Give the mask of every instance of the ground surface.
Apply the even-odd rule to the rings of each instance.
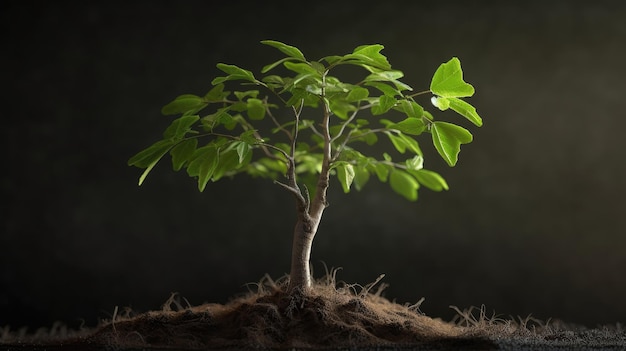
[[[590,330],[557,322],[543,323],[528,318],[517,321],[488,318],[481,309],[458,310],[458,320],[446,322],[423,315],[419,310],[419,303],[414,306],[394,304],[380,295],[384,285],[371,284],[366,286],[342,284],[336,285],[332,277],[316,284],[312,292],[305,294],[299,292],[285,293],[285,282],[276,282],[268,278],[259,284],[259,289],[226,304],[184,305],[175,294],[164,305],[162,310],[133,315],[131,311],[115,312],[113,318],[95,329],[71,332],[58,328],[36,335],[21,335],[0,329],[0,350],[97,350],[101,349],[128,350],[273,349],[356,350],[562,350],[566,349],[589,350],[626,350],[626,332],[620,325]]]

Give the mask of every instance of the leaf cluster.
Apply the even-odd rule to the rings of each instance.
[[[189,176],[197,179],[198,189],[203,192],[208,182],[241,173],[279,181],[284,178],[313,190],[320,174],[326,170],[337,178],[343,190],[348,193],[353,187],[360,191],[372,177],[389,184],[393,190],[407,199],[415,201],[421,185],[438,192],[449,188],[446,182],[438,173],[423,168],[423,154],[417,138],[423,134],[429,134],[435,148],[450,167],[457,163],[461,145],[472,141],[472,134],[462,126],[437,119],[418,102],[419,98],[432,94],[431,103],[441,111],[451,109],[479,128],[483,123],[475,108],[463,99],[474,95],[474,87],[465,82],[459,59],[454,58],[440,65],[433,75],[429,89],[418,92],[402,81],[404,73],[392,68],[379,44],[358,46],[350,54],[324,57],[318,60],[308,60],[298,48],[273,40],[261,42],[282,52],[283,57],[263,67],[258,77],[250,71],[232,64],[218,63],[217,68],[225,74],[213,79],[209,91],[203,95],[182,94],[163,107],[162,114],[176,117],[164,132],[161,139],[129,159],[128,164],[145,169],[139,180],[140,185],[157,163],[169,152],[175,172],[185,168]],[[358,66],[363,73],[359,81],[345,82],[334,74],[343,66]],[[394,160],[391,154],[371,155],[360,147],[376,145],[385,141],[390,151],[400,156],[401,161]],[[232,84],[237,90],[225,90]]]

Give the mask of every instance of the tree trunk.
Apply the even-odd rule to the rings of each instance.
[[[317,223],[312,219],[304,219],[300,218],[297,222],[294,229],[293,245],[292,249],[291,268],[289,284],[289,290],[292,291],[296,289],[299,289],[305,292],[309,290],[311,286],[310,259],[312,244],[317,228]]]
[[[327,205],[327,192],[329,185],[329,181],[331,162],[331,139],[329,128],[330,110],[328,106],[324,105],[324,117],[321,126],[321,132],[324,138],[323,158],[321,168],[316,187],[316,195],[310,203],[307,190],[305,198],[297,184],[295,170],[296,166],[294,157],[298,128],[295,128],[292,144],[291,157],[288,171],[289,179],[289,187],[296,197],[296,205],[298,218],[294,231],[290,278],[288,289],[291,293],[299,289],[302,293],[307,293],[311,288],[310,258],[312,243],[322,217],[323,212]],[[299,122],[299,114],[296,114],[296,126]],[[322,96],[325,95],[323,83],[322,88]]]

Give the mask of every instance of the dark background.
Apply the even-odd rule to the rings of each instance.
[[[426,298],[421,308],[427,315],[451,319],[450,304],[463,308],[482,305],[503,316],[553,317],[590,326],[626,321],[626,167],[624,161],[626,118],[626,5],[621,1],[335,1],[208,1],[46,2],[6,1],[1,4],[3,173],[1,177],[2,229],[0,236],[0,325],[42,327],[59,320],[74,326],[109,317],[116,306],[129,306],[140,312],[159,308],[172,292],[178,292],[193,304],[227,301],[267,273],[277,279],[288,271],[294,213],[290,196],[269,182],[242,177],[210,184],[202,195],[185,173],[174,173],[167,163],[160,164],[142,187],[136,186],[141,170],[125,165],[129,157],[158,138],[171,119],[160,115],[160,107],[181,93],[206,93],[221,61],[256,70],[280,56],[274,49],[258,44],[263,39],[276,39],[297,46],[310,58],[347,53],[360,44],[382,43],[392,66],[405,72],[405,82],[420,90],[427,87],[436,66],[456,55],[462,60],[466,79],[478,89],[471,101],[486,121],[482,129],[471,128],[476,140],[463,148],[458,166],[450,169],[432,151],[426,138],[422,143],[428,154],[425,165],[444,174],[452,189],[441,194],[422,189],[418,203],[409,203],[375,180],[362,192],[343,195],[337,183],[333,183],[329,206],[313,248],[315,275],[323,274],[322,260],[330,267],[343,267],[338,279],[365,284],[385,272],[386,297],[408,304]]]

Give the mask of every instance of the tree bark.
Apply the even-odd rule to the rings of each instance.
[[[327,192],[329,184],[331,161],[331,139],[329,127],[329,123],[331,112],[323,97],[322,102],[324,106],[324,114],[320,129],[324,139],[323,157],[320,174],[316,186],[316,193],[313,200],[309,203],[308,192],[305,200],[296,182],[294,155],[298,128],[294,128],[294,137],[292,141],[292,150],[288,173],[289,177],[290,187],[295,190],[298,218],[294,231],[290,278],[288,289],[291,293],[298,289],[307,294],[311,287],[310,258],[312,243],[327,204]],[[322,96],[325,97],[325,75],[322,75]],[[296,113],[296,127],[299,122],[299,113]]]
[[[317,228],[317,223],[313,220],[309,218],[302,218],[297,221],[294,229],[294,233],[291,262],[291,268],[289,284],[289,292],[298,289],[306,293],[311,287],[310,258],[311,250],[313,241]]]

